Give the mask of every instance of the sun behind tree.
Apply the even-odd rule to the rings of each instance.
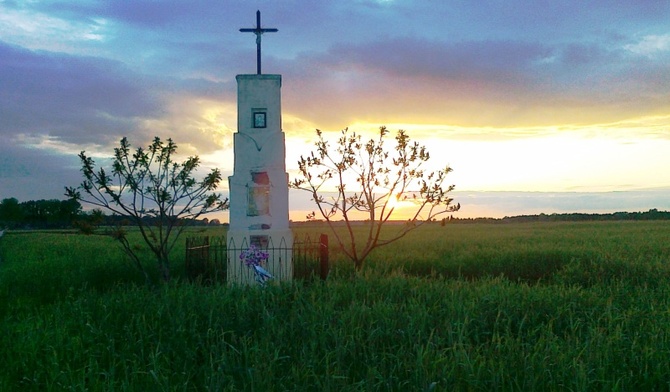
[[[403,237],[409,232],[440,215],[457,211],[461,204],[452,204],[453,200],[447,194],[454,189],[454,185],[445,185],[446,175],[453,170],[447,166],[440,170],[426,172],[423,166],[431,157],[425,147],[411,141],[405,131],[399,130],[395,137],[395,147],[391,150],[386,150],[385,139],[389,131],[382,125],[377,138],[363,143],[361,136],[344,128],[334,147],[324,138],[323,133],[317,129],[316,151],[306,157],[302,156],[298,163],[301,177],[291,182],[292,187],[310,192],[318,210],[309,214],[308,219],[314,219],[319,215],[325,219],[343,252],[354,262],[356,268],[360,270],[365,260],[375,248],[389,244]],[[406,223],[390,234],[381,230],[392,218],[401,204],[406,208],[413,205],[412,213]],[[353,220],[364,218],[366,239],[358,238],[353,231]],[[342,237],[335,228],[335,221],[340,219],[345,223],[347,238]]]

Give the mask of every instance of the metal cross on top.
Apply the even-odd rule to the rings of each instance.
[[[238,31],[243,32],[251,32],[256,35],[257,55],[257,74],[261,74],[261,37],[263,33],[270,32],[276,32],[279,30],[275,28],[261,28],[261,17],[259,9],[256,13],[256,28],[242,28]]]

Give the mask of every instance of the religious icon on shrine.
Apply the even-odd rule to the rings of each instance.
[[[266,128],[266,113],[264,112],[254,112],[253,115],[253,127],[256,128]]]
[[[252,172],[252,181],[247,188],[247,216],[256,216],[269,215],[270,199],[270,184],[269,177],[267,172]]]

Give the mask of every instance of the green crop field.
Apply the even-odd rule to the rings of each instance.
[[[610,222],[429,225],[416,230],[402,240],[374,253],[358,274],[331,245],[332,272],[327,281],[302,281],[263,288],[194,285],[179,277],[184,275],[184,247],[173,253],[173,282],[149,288],[110,237],[48,232],[7,233],[0,241],[0,391],[273,391],[493,391],[603,391],[670,390],[670,221]],[[297,235],[325,233],[325,228],[303,225],[295,229]],[[198,230],[187,235],[222,235],[222,229]]]

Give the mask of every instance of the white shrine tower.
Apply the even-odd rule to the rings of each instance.
[[[285,138],[281,124],[281,75],[261,74],[260,61],[260,35],[277,29],[260,29],[260,12],[257,12],[257,28],[240,30],[246,32],[254,32],[257,36],[257,74],[236,75],[238,90],[238,102],[237,131],[234,135],[234,173],[229,178],[230,200],[230,224],[227,236],[228,260],[227,280],[232,283],[245,284],[256,284],[254,271],[239,258],[240,252],[254,245],[270,253],[268,260],[263,266],[276,280],[291,280],[293,276],[293,262],[292,258],[293,234],[289,227],[288,204],[288,176],[285,165]]]

